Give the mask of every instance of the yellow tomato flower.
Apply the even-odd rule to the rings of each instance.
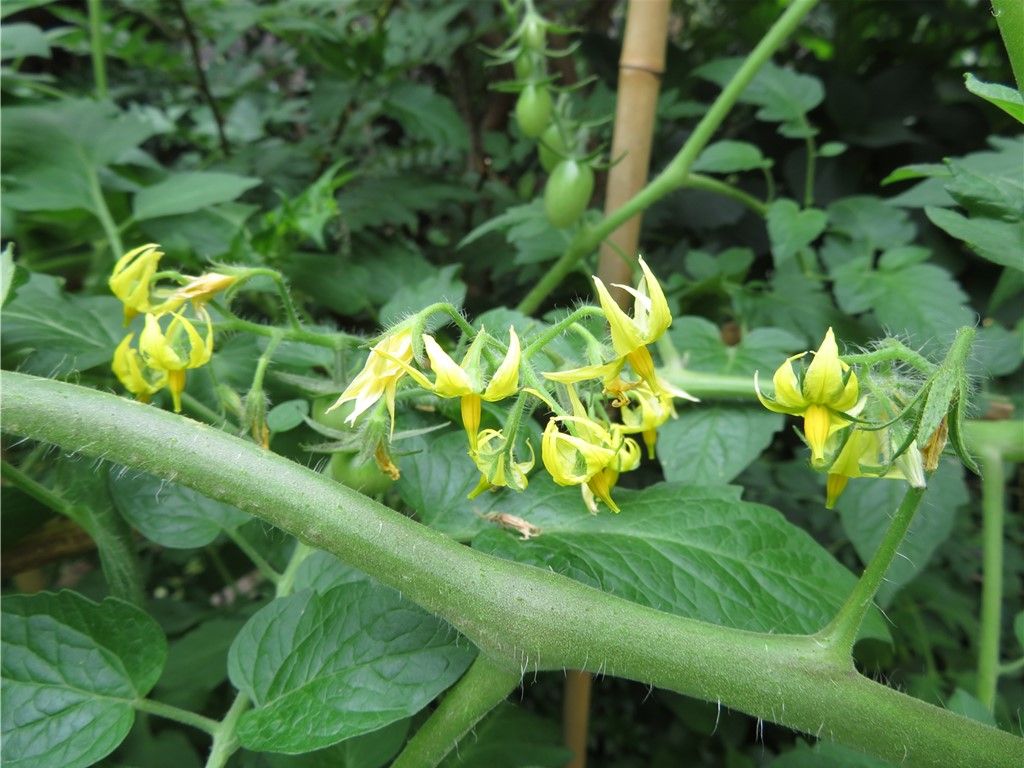
[[[140,336],[139,347],[142,358],[148,367],[167,373],[167,388],[171,391],[175,412],[181,412],[181,394],[185,388],[186,370],[200,367],[209,361],[213,352],[213,327],[209,316],[204,309],[201,313],[206,325],[206,335],[205,339],[190,321],[179,313],[174,313],[166,331],[162,329],[159,318],[151,313],[146,315],[144,328]]]
[[[161,309],[165,311],[172,311],[189,299],[197,309],[206,304],[218,293],[229,288],[239,279],[235,276],[214,272],[209,272],[197,277],[191,278],[188,283],[173,291],[165,302],[151,312],[159,314]]]
[[[892,460],[892,440],[889,430],[868,431],[854,426],[838,455],[828,470],[826,493],[826,508],[832,509],[845,488],[850,478],[873,477],[907,480],[913,487],[922,488],[926,485],[922,455],[915,441],[898,459]]]
[[[386,336],[373,347],[362,370],[356,376],[334,404],[327,411],[328,413],[346,402],[355,401],[352,412],[346,419],[347,423],[354,424],[357,418],[384,396],[391,421],[391,429],[394,430],[395,395],[398,382],[406,374],[408,365],[413,356],[411,331],[406,329]]]
[[[618,357],[627,357],[657,340],[672,323],[671,313],[660,285],[641,255],[637,260],[643,276],[637,289],[619,284],[614,284],[634,297],[633,317],[628,316],[614,300],[599,277],[593,277],[601,306],[609,323],[613,347]],[[638,367],[634,367],[640,375],[644,375]]]
[[[771,411],[792,415],[804,415],[804,433],[812,453],[812,463],[818,467],[825,462],[824,449],[829,435],[851,424],[850,416],[856,415],[859,395],[858,379],[846,363],[840,360],[832,328],[829,328],[823,341],[801,379],[794,370],[792,362],[804,357],[807,352],[790,357],[776,371],[773,378],[775,393],[774,400],[761,393],[755,372],[755,388],[760,402]]]
[[[480,482],[469,495],[470,499],[475,498],[486,490],[499,487],[509,487],[517,491],[524,491],[528,484],[527,476],[534,466],[535,460],[532,446],[526,442],[531,454],[528,460],[517,462],[512,454],[507,438],[500,430],[484,429],[478,435],[476,449],[469,453],[481,474]]]
[[[141,402],[146,403],[157,392],[167,384],[167,375],[165,371],[153,369],[146,366],[137,350],[131,346],[135,334],[131,333],[126,336],[115,350],[112,363],[112,370],[124,387],[135,396]]]
[[[612,404],[620,409],[623,424],[622,431],[626,434],[640,433],[647,447],[649,459],[655,458],[655,449],[657,438],[657,429],[670,418],[676,418],[676,413],[672,395],[668,393],[656,393],[645,383],[641,383],[638,387],[623,389]]]
[[[128,251],[117,261],[108,282],[109,287],[114,294],[124,305],[124,317],[126,326],[135,315],[150,311],[150,284],[156,272],[158,264],[164,254],[159,249],[159,245],[150,243]]]
[[[491,402],[505,399],[518,392],[521,354],[520,342],[514,328],[509,326],[509,340],[506,355],[486,385],[480,359],[487,336],[483,330],[477,335],[460,364],[445,352],[431,335],[424,334],[423,343],[434,377],[433,383],[422,373],[407,363],[403,363],[403,368],[424,388],[443,398],[461,397],[461,408],[463,423],[469,439],[471,451],[476,450],[483,400]]]
[[[634,439],[625,436],[617,425],[604,426],[586,416],[565,416],[550,419],[542,437],[542,462],[554,481],[561,486],[581,485],[584,500],[591,512],[597,512],[595,497],[603,501],[614,512],[619,512],[619,508],[610,496],[620,473],[637,468],[640,461],[640,448]],[[559,429],[558,422],[566,424],[575,434],[566,434]]]

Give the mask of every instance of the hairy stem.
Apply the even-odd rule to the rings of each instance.
[[[831,623],[818,635],[836,660],[844,660],[848,663],[861,625],[885,576],[903,541],[926,489],[909,487],[875,553],[849,596]]]
[[[0,377],[0,402],[7,431],[167,477],[244,510],[400,590],[404,596],[449,622],[484,652],[515,667],[539,670],[573,668],[628,678],[703,699],[854,747],[902,765],[996,767],[1024,762],[1024,739],[922,702],[857,674],[848,659],[841,663],[816,638],[747,632],[665,613],[609,595],[552,572],[504,560],[468,548],[306,468],[218,430],[163,411],[75,385],[4,371]]]
[[[465,734],[488,713],[502,702],[521,683],[521,672],[481,654],[458,682],[445,696],[441,703],[408,743],[393,764],[391,768],[434,768],[458,743]]]
[[[1005,482],[1004,459],[998,451],[989,448],[980,453],[982,473],[982,505],[983,573],[978,656],[977,697],[991,712],[994,708],[999,674],[999,654],[1003,592],[1003,537]]]

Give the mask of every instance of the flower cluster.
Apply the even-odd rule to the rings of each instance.
[[[135,333],[128,333],[116,348],[113,356],[112,370],[125,388],[144,403],[164,387],[170,391],[176,413],[181,410],[181,394],[185,388],[187,370],[200,367],[209,361],[213,352],[213,331],[211,319],[205,305],[215,294],[230,287],[236,280],[234,276],[213,272],[190,278],[182,276],[182,284],[174,288],[163,288],[156,285],[162,274],[157,271],[163,253],[156,244],[147,244],[127,252],[116,263],[109,281],[110,290],[123,302],[126,326],[136,315],[144,314],[144,326],[135,344]],[[196,321],[205,327],[205,335],[196,328]],[[194,320],[186,316],[189,303]]]
[[[787,359],[773,375],[774,398],[762,394],[757,374],[754,381],[758,398],[765,407],[774,412],[803,417],[803,436],[810,449],[812,466],[827,473],[826,506],[831,510],[851,478],[870,476],[905,480],[915,487],[925,487],[923,458],[912,436],[902,435],[883,399],[862,395],[857,375],[840,357],[833,331],[830,327],[817,351],[800,353]],[[809,353],[814,356],[805,368],[796,369],[793,363],[804,359]]]
[[[638,287],[620,286],[634,298],[632,316],[620,309],[600,279],[594,277],[602,312],[609,325],[613,355],[567,371],[544,373],[545,379],[563,386],[562,399],[554,398],[529,365],[514,327],[510,327],[506,344],[481,329],[474,334],[460,362],[456,362],[433,336],[417,331],[423,321],[416,315],[379,340],[370,351],[366,364],[331,408],[350,402],[355,403],[347,420],[351,425],[382,399],[393,429],[397,386],[406,375],[425,391],[442,398],[459,398],[463,425],[467,434],[469,455],[480,472],[480,480],[471,497],[493,488],[525,489],[536,458],[531,443],[524,441],[528,456],[518,455],[517,433],[524,413],[542,402],[554,411],[543,432],[541,456],[544,467],[556,483],[567,486],[580,485],[587,508],[596,513],[598,500],[617,512],[611,493],[621,474],[639,467],[642,452],[634,435],[640,435],[653,458],[657,428],[675,415],[674,397],[693,398],[663,381],[657,374],[648,345],[660,338],[673,321],[663,291],[643,258],[639,259],[642,279]],[[482,402],[498,402],[514,397],[518,398],[502,429],[481,428]],[[589,408],[581,398],[576,386],[591,380],[600,381],[600,391],[587,397]],[[422,346],[425,365],[422,370],[415,365],[417,342]],[[620,409],[621,422],[612,422],[608,408]],[[502,349],[501,359],[491,353]]]

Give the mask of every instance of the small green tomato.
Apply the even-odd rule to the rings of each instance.
[[[329,466],[329,472],[333,479],[367,496],[376,497],[386,492],[393,482],[389,476],[380,470],[373,460],[360,464],[356,463],[357,453],[336,452],[332,455]]]
[[[572,158],[559,162],[552,172],[545,187],[544,198],[545,213],[552,225],[558,228],[566,228],[573,224],[582,216],[588,205],[594,189],[594,175],[591,167]]]
[[[522,134],[529,138],[538,138],[549,125],[553,109],[553,101],[547,86],[529,83],[520,94],[516,104],[515,111],[516,120]]]

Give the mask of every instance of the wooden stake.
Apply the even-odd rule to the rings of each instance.
[[[651,144],[661,77],[664,70],[670,0],[630,0],[620,61],[616,109],[611,158],[623,158],[610,170],[606,189],[605,214],[609,214],[620,207],[646,185],[648,179]],[[601,247],[598,275],[606,284],[611,282],[627,284],[632,283],[632,264],[637,256],[642,216],[636,215],[613,232]],[[626,292],[611,287],[612,294],[624,308],[631,300]]]

